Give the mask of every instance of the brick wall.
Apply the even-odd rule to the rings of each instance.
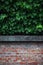
[[[7,45],[3,44],[4,45],[0,44],[0,65],[7,65],[5,64],[10,65],[43,65],[43,44],[39,44],[38,42],[38,44],[34,43],[22,44],[24,43],[17,45],[19,44],[13,43],[15,44],[7,44],[9,43],[5,44]]]

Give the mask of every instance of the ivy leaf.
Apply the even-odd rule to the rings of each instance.
[[[42,29],[43,27],[40,23],[39,25],[36,26],[37,29]]]
[[[0,16],[0,20],[5,20],[3,19],[7,17],[7,15],[5,14],[1,14]]]

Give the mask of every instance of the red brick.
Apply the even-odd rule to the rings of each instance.
[[[0,63],[5,63],[3,62],[8,63],[6,62],[11,63],[19,63],[21,65],[27,65],[28,64],[33,65],[37,65],[43,62],[43,48],[39,48],[41,47],[37,48],[39,47],[35,48],[31,48],[27,47],[29,48],[24,47],[24,49],[20,44],[18,48],[18,46],[14,47],[16,46],[11,47],[13,46],[8,46],[8,48],[5,44],[4,46],[1,46],[0,49],[1,49],[0,52]],[[3,56],[3,54],[4,54],[4,55]]]

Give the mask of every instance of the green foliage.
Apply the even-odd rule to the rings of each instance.
[[[10,35],[15,34],[19,34],[17,33],[22,34],[20,33],[27,34],[39,34],[40,33],[41,34],[42,33],[43,35],[42,31],[43,33],[43,0],[0,0],[0,34],[12,34]]]

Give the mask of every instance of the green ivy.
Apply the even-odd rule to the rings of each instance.
[[[43,35],[42,31],[43,33],[43,0],[0,0],[0,34],[4,34],[8,35],[11,34],[9,35],[15,34],[19,34],[17,33],[22,34],[41,34],[42,33]]]

